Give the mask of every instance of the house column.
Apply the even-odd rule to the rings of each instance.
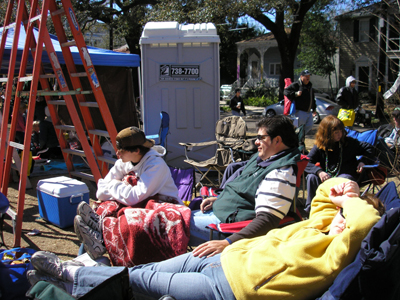
[[[238,47],[237,50],[237,80],[239,83],[240,86],[240,60],[241,54],[243,51],[244,50]]]
[[[267,51],[269,47],[264,46],[262,47],[257,47],[258,52],[259,50],[260,56],[260,81],[262,81],[264,76],[263,77],[264,69],[264,55],[266,51]]]

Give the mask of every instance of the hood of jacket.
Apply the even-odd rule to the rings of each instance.
[[[152,150],[154,150],[158,153],[156,154],[152,154],[154,155],[161,156],[165,156],[167,152],[165,148],[162,146],[158,145],[154,145],[149,152]]]
[[[350,87],[351,82],[356,81],[356,78],[352,76],[349,76],[346,80],[346,86],[349,87]]]

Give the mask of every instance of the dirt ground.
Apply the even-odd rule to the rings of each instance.
[[[22,229],[21,247],[28,247],[37,250],[44,250],[53,252],[60,256],[63,260],[68,260],[77,256],[79,245],[80,244],[72,227],[62,229],[40,218],[38,204],[36,188],[37,182],[41,179],[58,176],[69,176],[67,172],[66,174],[61,174],[35,177],[31,176],[31,181],[33,188],[26,190],[25,205]],[[4,239],[7,247],[11,249],[14,245],[14,239],[11,220],[7,215],[4,226]],[[10,202],[11,207],[16,211],[18,196],[18,183],[11,183],[9,187],[7,196]],[[93,183],[89,182],[84,182],[89,186],[91,200],[95,199],[95,187]],[[35,229],[40,231],[40,235],[29,236],[28,233]]]
[[[68,260],[76,257],[79,247],[79,242],[72,227],[62,229],[40,218],[36,190],[37,183],[40,179],[64,175],[68,177],[68,173],[62,174],[59,173],[55,175],[48,173],[44,176],[36,176],[32,172],[31,181],[33,188],[26,191],[24,215],[23,219],[21,245],[19,246],[32,248],[36,250],[44,250],[53,252],[60,256],[63,260]],[[14,237],[10,218],[7,215],[4,226],[4,237],[7,248],[12,248],[14,245]],[[18,183],[10,183],[7,195],[11,206],[16,211],[18,196]],[[311,134],[306,136],[306,148],[310,150],[314,143],[313,135],[317,128],[316,124]],[[85,181],[89,188],[91,201],[95,200],[96,187],[93,182]],[[35,229],[39,230],[41,234],[33,236],[27,234]],[[301,190],[298,197],[301,203],[306,195]],[[395,181],[399,184],[398,178],[392,177],[390,181]]]

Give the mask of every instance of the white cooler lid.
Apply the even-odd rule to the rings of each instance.
[[[68,197],[68,196],[75,195],[80,193],[84,194],[90,192],[87,186],[84,182],[64,176],[50,178],[39,180],[37,184],[37,190],[59,198]]]

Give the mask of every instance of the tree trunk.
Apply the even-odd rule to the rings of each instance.
[[[284,89],[284,78],[290,78],[295,81],[294,74],[294,64],[300,39],[300,35],[305,15],[311,8],[315,4],[317,0],[301,0],[300,2],[296,2],[291,8],[293,12],[294,18],[292,25],[289,31],[285,19],[285,15],[288,11],[276,10],[275,18],[275,22],[274,22],[264,14],[260,12],[257,14],[249,15],[259,22],[274,34],[274,36],[277,41],[281,59],[281,74],[279,84],[280,91]]]

